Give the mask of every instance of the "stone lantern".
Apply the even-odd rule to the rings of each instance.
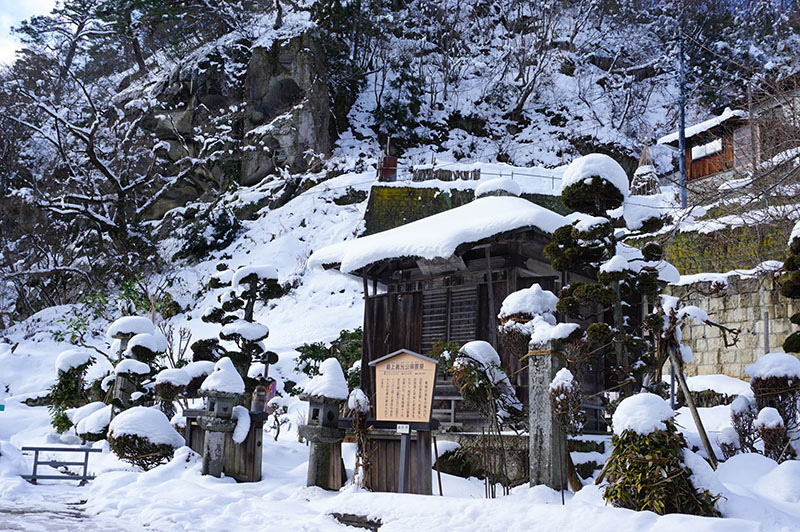
[[[233,408],[237,403],[240,394],[226,392],[214,390],[201,390],[200,395],[206,398],[206,412],[198,418],[198,423],[205,431],[202,467],[201,474],[221,477],[224,461],[224,453],[226,434],[234,431],[237,422],[232,417]]]
[[[341,445],[346,431],[338,428],[339,414],[341,406],[348,394],[347,384],[339,362],[331,357],[320,365],[320,374],[310,381],[300,399],[309,402],[309,411],[307,423],[298,427],[299,435],[310,442],[310,449],[307,479],[307,486],[316,486],[330,490],[339,490],[343,483],[344,471],[341,452]]]
[[[245,389],[244,382],[228,356],[217,361],[213,372],[206,378],[201,386],[199,394],[206,398],[205,412],[198,419],[199,426],[205,430],[202,466],[201,471],[203,475],[221,476],[223,471],[226,434],[233,432],[238,421],[233,418],[233,410],[244,393]]]

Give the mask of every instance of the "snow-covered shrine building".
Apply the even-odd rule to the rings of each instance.
[[[568,218],[522,198],[510,196],[484,196],[466,204],[398,227],[323,248],[312,255],[308,263],[335,269],[362,278],[365,296],[364,337],[360,386],[372,398],[375,392],[369,362],[403,348],[427,354],[436,341],[453,341],[460,345],[473,340],[485,340],[497,348],[504,371],[509,375],[520,399],[526,403],[528,377],[517,357],[506,351],[496,338],[498,310],[508,294],[536,284],[555,293],[565,284],[577,280],[588,280],[587,273],[554,271],[542,252],[556,229],[571,222]],[[458,404],[459,394],[447,380],[439,379],[435,389],[434,417],[444,425],[482,425],[484,421]],[[603,368],[594,368],[585,378],[586,392],[592,393],[603,388]]]

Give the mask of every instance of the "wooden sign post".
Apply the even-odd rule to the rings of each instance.
[[[418,433],[417,444],[419,454],[423,453],[420,432],[430,431],[431,412],[436,372],[438,361],[408,350],[399,350],[369,363],[375,370],[376,396],[376,420],[395,423],[395,430],[401,435],[398,483],[398,493],[409,493],[409,473],[411,436],[412,424]],[[418,482],[422,482],[423,471],[418,471]]]

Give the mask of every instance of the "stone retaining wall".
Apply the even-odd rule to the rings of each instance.
[[[783,340],[797,328],[789,322],[789,317],[800,310],[800,304],[779,294],[776,280],[770,272],[756,277],[743,278],[729,275],[727,288],[707,296],[711,289],[711,282],[704,282],[671,288],[671,294],[680,297],[688,304],[697,306],[707,311],[710,319],[728,327],[742,329],[737,344],[726,348],[721,331],[715,327],[691,323],[683,328],[683,343],[692,347],[694,358],[686,367],[686,372],[689,376],[704,374],[725,374],[737,378],[748,379],[744,369],[766,352],[764,314],[768,314],[768,347],[770,351],[782,351]]]

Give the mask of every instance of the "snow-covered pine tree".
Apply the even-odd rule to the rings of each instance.
[[[585,334],[600,356],[605,356],[613,369],[618,383],[630,382],[621,389],[626,396],[632,392],[634,377],[639,378],[653,362],[654,347],[651,341],[644,337],[639,327],[638,307],[629,304],[637,295],[653,302],[661,289],[661,282],[677,278],[677,269],[662,260],[664,250],[656,243],[647,243],[641,251],[623,243],[625,238],[658,230],[664,223],[657,208],[659,196],[637,197],[635,201],[628,201],[629,189],[628,177],[620,165],[606,154],[591,154],[573,161],[565,172],[562,184],[562,201],[569,208],[585,215],[569,225],[563,226],[555,231],[551,243],[544,249],[556,271],[597,271],[597,282],[573,282],[561,290],[556,310],[572,318],[584,320],[601,320],[587,327]],[[602,322],[606,314],[611,316],[609,323]]]
[[[231,341],[236,344],[238,351],[224,350],[216,340],[206,340],[203,346],[204,350],[226,356],[230,358],[247,385],[247,390],[252,391],[256,382],[247,375],[253,361],[263,361],[266,365],[275,363],[278,359],[277,354],[266,350],[263,341],[269,334],[269,328],[265,325],[255,322],[254,311],[256,301],[265,301],[282,296],[283,290],[279,283],[277,270],[271,266],[247,266],[238,269],[232,276],[231,289],[223,293],[219,299],[220,305],[206,309],[201,319],[206,322],[223,325],[218,337],[224,341]]]

